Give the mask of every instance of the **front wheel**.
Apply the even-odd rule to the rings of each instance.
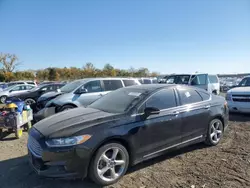
[[[207,137],[205,143],[210,146],[214,146],[218,144],[220,141],[223,135],[223,124],[220,119],[215,119],[210,122],[207,134]]]
[[[33,99],[31,98],[29,98],[25,100],[25,104],[30,106],[35,103],[37,102]]]
[[[90,165],[89,172],[90,178],[97,184],[104,186],[112,184],[118,181],[126,172],[128,167],[129,161],[129,156],[127,151],[125,147],[122,145],[118,143],[109,143],[99,148]]]
[[[7,96],[2,96],[0,97],[0,101],[3,105],[4,104],[7,98]]]

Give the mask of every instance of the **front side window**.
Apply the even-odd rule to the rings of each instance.
[[[209,78],[209,82],[212,83],[218,83],[219,82],[217,76],[215,75],[209,75],[208,78]]]
[[[239,84],[239,86],[243,87],[250,86],[250,78],[244,78]]]
[[[118,89],[123,87],[121,80],[103,80],[105,90],[108,91],[110,91]]]
[[[143,79],[143,84],[151,84],[152,83],[150,79]]]
[[[178,89],[182,104],[183,105],[190,104],[198,102],[201,102],[203,99],[202,98],[196,90],[181,88],[182,89]]]
[[[84,83],[84,88],[87,89],[88,93],[99,92],[103,91],[102,90],[101,84],[99,80],[95,80],[97,81],[91,81],[85,84]]]
[[[158,110],[166,109],[174,107],[176,107],[176,101],[175,94],[173,89],[165,89],[160,91],[159,91],[151,96],[146,102],[145,106],[148,107],[154,107],[160,109]]]
[[[138,85],[135,81],[136,80],[123,80],[124,85],[127,87],[127,86]]]
[[[201,75],[196,75],[192,76],[191,86],[192,85],[206,85],[207,81],[206,83],[207,75],[203,74]]]

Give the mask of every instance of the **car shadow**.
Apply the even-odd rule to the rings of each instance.
[[[202,149],[209,147],[203,143],[199,143],[197,144],[196,144],[181,148],[182,149],[175,149],[169,152],[167,152],[164,156],[164,154],[158,157],[154,158],[148,160],[131,167],[128,171],[127,174],[132,173],[138,170],[140,170],[144,168],[146,168],[150,166],[172,158],[177,157],[183,154],[191,152],[195,150]]]
[[[69,187],[80,188],[84,187],[89,188],[103,188],[100,186],[96,185],[88,180],[89,179],[79,180],[80,179],[72,180],[55,179],[47,178],[42,178],[37,175],[30,166],[28,162],[28,157],[26,156],[10,159],[4,161],[0,161],[0,176],[1,188],[17,188],[21,187],[30,188],[36,187],[43,188],[51,187],[56,188],[67,188]],[[129,174],[141,169],[142,169],[155,164],[171,158],[176,157],[185,153],[191,152],[198,149],[202,149],[208,147],[204,144],[198,144],[186,147],[179,150],[175,150],[165,155],[158,157],[154,158],[129,168],[127,174]]]
[[[74,180],[73,178],[72,180],[66,179],[60,179],[42,178],[37,175],[30,166],[28,162],[28,157],[26,156],[10,159],[4,161],[0,161],[0,187],[3,188],[35,188],[33,187],[40,188],[70,188],[68,187],[81,188],[85,187],[88,188],[102,188],[102,186],[95,185],[95,184],[91,182],[87,179],[83,180],[79,179]]]
[[[240,113],[230,113],[229,117],[229,121],[240,122],[246,122],[250,121],[250,114]]]

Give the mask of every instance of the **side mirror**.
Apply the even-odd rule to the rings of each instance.
[[[88,90],[86,88],[82,87],[78,89],[75,93],[76,94],[80,94],[80,95],[88,92]]]
[[[12,90],[9,91],[10,93],[14,91]]]
[[[161,111],[157,108],[153,107],[148,107],[144,109],[144,115],[147,117],[151,115],[159,114],[160,112]]]

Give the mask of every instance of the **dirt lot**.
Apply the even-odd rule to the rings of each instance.
[[[250,187],[250,116],[232,115],[229,127],[221,144],[216,147],[207,148],[202,144],[195,145],[155,159],[143,163],[132,168],[125,177],[121,179],[118,183],[109,188],[127,188],[131,187],[146,188],[162,187],[167,188],[175,187],[188,188],[216,188],[220,187],[227,188],[237,188]],[[4,140],[0,141],[0,188],[7,188],[67,188],[71,187],[78,188],[93,188],[98,187],[88,181],[58,180],[47,179],[39,178],[30,168],[26,157],[27,151],[26,149],[27,133],[19,140],[13,139],[13,135],[7,136]]]

